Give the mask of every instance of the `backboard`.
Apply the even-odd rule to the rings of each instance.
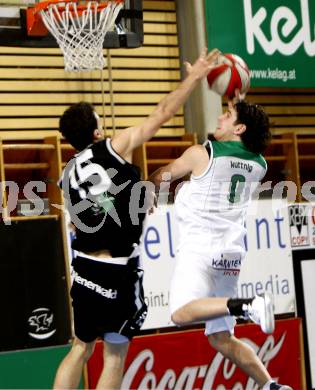
[[[48,35],[41,37],[28,36],[26,26],[26,9],[35,5],[40,0],[0,0],[0,46],[32,47],[53,48],[59,47],[53,36],[48,33]],[[115,30],[111,31],[106,34],[103,46],[105,48],[122,48],[126,47],[133,48],[143,45],[143,25],[142,0],[125,0],[123,8],[118,16],[115,25]]]

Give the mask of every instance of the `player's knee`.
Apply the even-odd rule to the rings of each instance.
[[[79,358],[85,360],[83,361],[87,361],[91,356],[94,350],[95,342],[86,343],[76,338],[74,341],[72,348],[72,352],[78,356]]]
[[[125,359],[127,354],[129,343],[130,342],[115,344],[109,343],[105,341],[104,344],[104,361],[106,361],[106,364],[113,369],[115,369],[123,367]]]
[[[220,351],[220,352],[225,349],[225,348],[231,341],[231,334],[228,332],[218,332],[216,333],[215,333],[208,335],[208,339],[211,346],[218,351]]]

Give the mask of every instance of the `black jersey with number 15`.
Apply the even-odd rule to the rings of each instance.
[[[60,185],[63,190],[65,200],[72,222],[76,228],[76,237],[71,245],[73,249],[84,252],[91,252],[108,249],[113,257],[129,256],[133,249],[134,244],[139,244],[145,212],[137,213],[143,202],[143,190],[140,184],[140,172],[139,168],[127,162],[113,150],[110,139],[108,138],[91,145],[76,155],[67,165],[64,170]]]

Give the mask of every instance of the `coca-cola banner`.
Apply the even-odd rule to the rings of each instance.
[[[202,330],[194,330],[166,334],[138,337],[131,343],[126,361],[125,372],[122,386],[122,390],[139,389],[144,390],[148,389],[165,390],[169,389],[184,390],[202,389],[201,390],[225,389],[244,390],[258,390],[258,386],[238,368],[210,346]],[[258,326],[253,324],[236,326],[235,334],[253,348],[275,380],[289,385],[295,390],[302,390],[303,377],[302,376],[300,334],[301,320],[297,319],[277,320],[275,333],[271,335],[263,334]],[[103,342],[99,342],[93,355],[88,364],[88,370],[89,388],[94,389],[101,371]]]

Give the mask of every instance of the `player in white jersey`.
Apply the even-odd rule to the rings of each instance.
[[[266,173],[267,165],[261,154],[267,147],[270,137],[268,116],[260,106],[241,101],[234,102],[230,101],[226,112],[218,118],[218,126],[214,134],[215,141],[193,146],[186,150],[183,155],[165,167],[159,169],[150,178],[162,193],[164,185],[168,189],[169,182],[190,174],[190,180],[182,185],[176,197],[175,204],[179,228],[179,244],[176,259],[176,266],[170,289],[170,306],[173,322],[180,326],[199,321],[206,321],[205,333],[211,345],[252,377],[263,390],[290,389],[290,387],[275,383],[251,347],[234,337],[234,316],[248,318],[259,324],[265,333],[272,333],[274,329],[274,317],[272,295],[266,294],[248,299],[236,299],[237,283],[242,262],[245,255],[245,246],[244,239],[246,231],[244,224],[247,210],[252,193]]]
[[[206,150],[209,155],[206,168],[200,175],[192,175],[190,181],[185,183],[180,190],[176,199],[176,211],[180,232],[180,245],[185,245],[188,239],[191,245],[196,246],[198,251],[200,247],[206,253],[212,252],[233,253],[239,253],[242,257],[245,252],[244,245],[244,236],[245,232],[244,221],[248,204],[251,194],[265,174],[266,170],[266,163],[263,157],[247,150],[241,142],[235,141],[217,142],[207,141],[202,148]]]

